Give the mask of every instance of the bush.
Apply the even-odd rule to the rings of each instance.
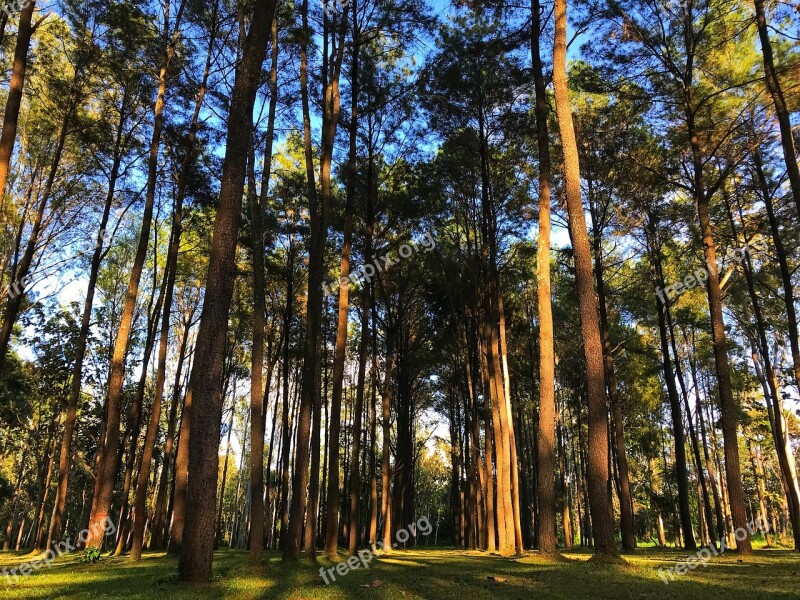
[[[82,562],[88,564],[93,564],[99,561],[101,552],[99,547],[87,547],[82,551],[81,556]]]

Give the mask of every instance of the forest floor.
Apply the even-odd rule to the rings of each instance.
[[[11,584],[3,574],[34,558],[26,553],[0,552],[0,598],[33,600],[72,598],[110,599],[115,598],[156,600],[221,598],[287,600],[337,599],[422,600],[534,599],[539,600],[670,600],[681,599],[716,600],[800,599],[800,555],[782,550],[758,550],[753,556],[741,559],[732,551],[709,559],[706,568],[699,566],[665,585],[657,569],[672,567],[689,553],[677,550],[643,549],[625,557],[627,565],[619,566],[593,564],[590,551],[565,551],[563,562],[548,562],[533,552],[522,558],[505,559],[479,552],[420,548],[394,552],[371,560],[368,569],[358,568],[326,585],[319,573],[320,567],[331,568],[336,564],[322,558],[316,567],[304,561],[286,565],[275,552],[265,553],[264,564],[250,568],[245,551],[221,550],[214,556],[215,583],[199,586],[186,586],[176,581],[176,558],[148,552],[140,562],[103,556],[98,564],[84,565],[77,554],[63,556]]]

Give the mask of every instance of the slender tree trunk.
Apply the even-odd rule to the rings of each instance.
[[[689,364],[692,381],[695,390],[696,404],[696,411],[703,449],[703,455],[714,500],[717,529],[717,536],[720,541],[725,539],[725,523],[717,480],[717,473],[712,459],[710,455],[701,401],[699,384],[694,361],[690,354],[689,359]]]
[[[227,125],[226,148],[217,213],[214,226],[206,289],[190,384],[194,394],[191,415],[191,433],[189,459],[189,470],[192,474],[187,487],[186,527],[179,565],[179,578],[184,581],[201,582],[210,580],[215,534],[215,496],[218,473],[218,445],[222,406],[221,384],[229,311],[235,275],[235,254],[246,171],[247,154],[240,151],[250,140],[252,125],[252,113],[270,33],[265,25],[271,23],[275,12],[276,0],[254,0],[252,8],[252,21],[243,46],[242,60],[237,65]]]
[[[101,449],[86,546],[101,546],[110,508],[117,471],[116,457],[119,444],[119,434],[122,403],[122,391],[125,375],[125,362],[141,277],[149,245],[156,191],[159,151],[164,119],[164,107],[168,73],[180,32],[180,25],[186,0],[181,0],[175,19],[174,30],[170,34],[170,0],[164,3],[163,55],[159,70],[158,87],[154,108],[154,124],[149,150],[146,198],[136,252],[110,362],[105,436]]]
[[[636,549],[634,514],[627,457],[627,452],[624,434],[624,419],[614,365],[610,329],[606,299],[605,276],[602,247],[602,230],[603,226],[593,191],[593,179],[588,177],[590,211],[592,218],[592,242],[594,257],[594,268],[597,284],[597,291],[604,364],[607,381],[607,386],[611,409],[611,435],[613,440],[619,479],[618,495],[620,504],[622,544],[623,549],[630,552]]]
[[[675,445],[676,476],[678,489],[680,521],[686,550],[695,549],[696,545],[693,534],[690,510],[689,506],[688,473],[685,450],[686,446],[682,412],[670,354],[666,315],[667,307],[661,291],[665,288],[660,251],[655,242],[651,242],[650,257],[654,276],[653,283],[656,299],[663,373],[670,405]],[[652,231],[652,226],[648,225]]]
[[[264,454],[265,416],[263,380],[264,336],[266,309],[264,263],[264,229],[263,218],[267,191],[263,186],[268,186],[271,161],[277,98],[277,70],[276,17],[272,19],[272,57],[270,77],[270,97],[267,138],[264,160],[264,173],[260,195],[255,194],[254,151],[251,150],[249,169],[251,175],[248,190],[248,200],[250,205],[254,302],[251,367],[251,440],[250,487],[251,509],[249,541],[249,560],[251,564],[259,564],[263,550],[264,530]]]
[[[687,127],[691,142],[694,174],[694,194],[697,207],[706,268],[708,272],[707,292],[711,318],[712,342],[719,389],[727,482],[734,530],[742,528],[746,531],[747,520],[739,459],[737,428],[737,408],[733,395],[722,309],[722,296],[716,256],[716,249],[710,220],[709,205],[710,199],[704,187],[703,176],[703,167],[698,133],[694,124],[694,115],[691,110],[687,112]],[[752,549],[748,535],[744,540],[735,542],[737,549],[743,554],[750,554]]]
[[[700,520],[705,516],[706,524],[707,540],[713,540],[712,532],[714,523],[707,483],[700,452],[698,436],[693,422],[689,396],[682,371],[680,356],[677,349],[673,325],[670,310],[666,309],[666,314],[676,374],[680,386],[684,409],[687,416],[688,432],[697,471],[699,490],[699,497],[703,504],[703,509],[698,511]]]
[[[59,461],[59,473],[54,512],[48,536],[47,548],[61,540],[63,521],[66,504],[72,453],[72,444],[77,418],[77,409],[81,394],[83,367],[87,346],[95,291],[101,262],[104,255],[104,243],[107,237],[107,228],[122,158],[122,139],[124,127],[128,117],[127,108],[129,98],[128,89],[125,88],[119,111],[119,120],[115,136],[112,167],[110,171],[108,189],[98,230],[96,244],[91,258],[88,284],[75,351],[75,361],[71,376],[70,391],[66,406],[67,412],[62,439]]]
[[[758,453],[761,452],[754,449],[751,439],[748,437],[747,442],[748,450],[750,455],[756,482],[757,494],[759,505],[759,510],[761,517],[758,521],[758,525],[768,523],[766,496],[765,476],[762,462]],[[771,548],[772,544],[768,526],[765,530],[766,546]]]
[[[555,31],[553,61],[553,76],[556,108],[564,155],[564,169],[569,227],[575,258],[575,270],[580,312],[584,354],[587,372],[589,416],[588,457],[588,489],[596,554],[604,556],[618,556],[618,551],[613,532],[613,517],[606,487],[609,474],[607,424],[607,405],[605,389],[605,373],[598,317],[598,304],[593,285],[591,257],[580,189],[580,170],[570,102],[566,68],[566,39],[567,9],[566,0],[555,0]]]
[[[172,231],[164,277],[165,281],[165,295],[162,308],[160,336],[153,401],[150,417],[145,436],[134,499],[134,518],[131,559],[140,560],[144,541],[144,530],[147,519],[146,498],[150,476],[151,462],[160,420],[162,399],[164,390],[170,318],[177,270],[177,260],[182,230],[182,208],[183,194],[179,187],[173,211]]]
[[[47,463],[47,469],[37,514],[35,529],[35,535],[33,541],[33,548],[38,549],[42,548],[44,532],[44,524],[47,504],[50,491],[50,484],[52,477],[56,451],[57,435],[52,435],[52,441],[49,445],[49,449]]]
[[[141,428],[141,418],[149,366],[156,335],[162,303],[166,292],[167,278],[168,274],[165,270],[159,290],[158,298],[153,307],[153,295],[151,294],[147,310],[148,317],[147,321],[145,345],[142,362],[142,367],[131,408],[131,412],[123,443],[119,450],[119,458],[114,470],[116,476],[121,464],[122,454],[126,441],[128,445],[121,498],[122,502],[119,513],[118,524],[116,531],[117,539],[114,556],[120,556],[124,551],[130,529],[130,490],[132,483]],[[153,292],[155,293],[156,285],[154,270]]]
[[[32,0],[24,6],[20,14],[18,30],[11,75],[3,120],[2,132],[0,136],[0,214],[3,213],[8,176],[15,143],[25,80],[27,71],[28,58],[32,35],[35,29],[32,23],[36,2]],[[0,352],[0,369],[4,359],[5,347]]]
[[[555,387],[554,342],[550,272],[550,249],[551,165],[547,119],[549,111],[541,57],[541,5],[539,0],[532,0],[531,10],[533,22],[532,53],[535,96],[535,111],[539,160],[539,226],[537,252],[537,298],[539,322],[539,407],[537,441],[538,465],[537,478],[539,513],[537,522],[537,534],[540,552],[544,554],[556,553],[557,549],[556,528],[555,467]]]
[[[291,444],[291,427],[289,417],[290,412],[289,393],[289,371],[290,367],[289,352],[291,337],[291,327],[293,312],[293,302],[294,288],[293,284],[294,262],[294,236],[290,233],[289,250],[287,259],[287,281],[286,304],[284,316],[284,339],[282,371],[283,375],[282,436],[281,466],[280,525],[280,534],[279,545],[281,550],[285,550],[285,542],[288,531],[289,513],[289,503],[290,471],[289,467]]]
[[[251,222],[251,255],[253,275],[253,315],[250,388],[250,422],[251,432],[249,493],[251,502],[249,545],[249,564],[259,564],[263,550],[264,508],[263,503],[264,477],[264,399],[263,372],[265,337],[266,309],[264,259],[263,207],[260,202],[255,187],[254,163],[255,159],[254,147],[256,139],[252,138],[248,170],[250,174],[247,193]]]
[[[798,485],[795,467],[790,445],[786,437],[785,420],[783,414],[782,400],[771,360],[766,333],[766,326],[753,279],[753,268],[747,239],[745,239],[745,251],[743,267],[753,311],[760,346],[765,368],[767,385],[765,397],[768,405],[772,403],[774,441],[780,470],[787,485],[787,498],[794,532],[795,550],[800,551],[800,514],[800,489]],[[775,253],[784,254],[772,204],[772,200],[766,182],[762,167],[760,153],[756,151],[754,160],[758,177],[767,208],[768,215],[779,250]],[[794,317],[794,302],[791,283],[789,277],[787,286],[784,278],[784,290],[790,299],[791,309],[787,301],[787,308],[791,314],[789,321],[793,323],[795,333],[798,326]],[[738,239],[729,197],[725,194],[725,200],[728,217],[734,236]],[[782,273],[788,275],[785,254],[779,258]],[[795,338],[790,344],[795,347],[798,343]],[[740,206],[739,213],[743,216]],[[792,337],[790,324],[790,339]]]
[[[787,174],[793,199],[799,215],[800,215],[800,174],[791,123],[790,114],[776,70],[771,42],[769,38],[769,31],[764,8],[764,0],[754,0],[756,15],[756,21],[763,57],[766,86],[772,98],[779,126],[781,141]],[[797,372],[800,367],[795,361],[796,378],[800,379]]]
[[[311,143],[311,130],[307,73],[308,66],[307,47],[307,37],[301,47],[300,83],[304,128],[305,153],[310,213],[310,228],[308,290],[305,350],[302,378],[301,400],[298,421],[294,479],[287,542],[283,557],[290,560],[299,558],[306,502],[306,490],[309,480],[309,443],[312,415],[315,403],[319,402],[320,378],[321,372],[319,362],[320,353],[324,251],[327,238],[327,213],[332,193],[331,182],[331,168],[335,134],[340,112],[339,77],[344,48],[342,29],[335,56],[330,63],[329,73],[327,51],[324,51],[322,137],[320,157],[320,194],[317,195]],[[304,0],[302,12],[304,37],[312,35],[308,25],[308,0]],[[322,36],[327,41],[327,30]],[[308,558],[314,559],[313,551]]]
[[[319,349],[321,309],[322,303],[321,290],[316,289],[322,284],[321,261],[319,242],[320,214],[313,161],[308,84],[308,39],[311,35],[308,23],[308,0],[303,0],[302,13],[303,42],[301,48],[300,84],[304,134],[304,146],[311,227],[310,237],[306,331],[300,409],[297,422],[297,435],[295,447],[294,476],[292,482],[292,496],[289,514],[289,520],[284,549],[284,558],[295,559],[299,558],[306,506],[306,498],[309,474],[309,446],[313,408],[319,386],[317,362]],[[323,32],[323,37],[327,45],[327,32]]]
[[[390,460],[391,454],[390,438],[391,434],[391,425],[390,421],[391,409],[391,383],[395,361],[393,345],[387,343],[387,359],[382,394],[382,443],[382,502],[383,534],[382,539],[385,550],[392,549],[392,503],[390,490],[392,477]]]
[[[335,557],[337,550],[339,519],[339,442],[344,367],[346,351],[348,323],[350,260],[355,197],[358,121],[358,59],[359,47],[357,26],[357,1],[353,0],[352,5],[354,41],[353,45],[351,71],[350,140],[346,189],[344,236],[341,252],[337,323],[333,370],[333,387],[330,414],[330,436],[328,457],[327,508],[325,552],[330,557]],[[359,396],[363,405],[366,332],[362,331],[361,348],[359,359]],[[355,460],[351,461],[351,487],[353,479],[358,477],[358,457],[355,449],[352,454]],[[350,545],[357,538],[351,527],[350,532]],[[362,328],[366,322],[363,313],[368,310],[368,304],[362,311]],[[357,511],[358,495],[356,492],[355,501],[351,495],[351,503],[355,502]],[[354,426],[353,432],[361,431]],[[365,257],[369,257],[370,253],[365,252]],[[355,442],[354,449],[359,446]]]
[[[188,345],[188,341],[194,313],[194,308],[184,323],[184,328],[181,339],[175,378],[173,388],[164,449],[163,467],[161,471],[155,506],[155,511],[151,527],[152,537],[149,546],[150,550],[162,549],[164,545],[165,523],[168,512],[167,505],[169,482],[169,471],[173,461],[173,452],[177,415],[177,408],[180,401],[182,387],[182,374]]]

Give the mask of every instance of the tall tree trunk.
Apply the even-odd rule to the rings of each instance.
[[[598,316],[598,304],[593,285],[591,257],[581,196],[579,162],[570,102],[566,68],[566,44],[567,9],[566,0],[555,0],[555,31],[553,61],[553,77],[556,108],[564,155],[564,170],[570,235],[574,251],[575,272],[580,312],[584,354],[587,372],[589,418],[588,425],[588,489],[596,555],[617,557],[618,551],[613,532],[613,517],[606,487],[609,476],[607,422],[608,413],[605,389],[605,374]]]
[[[163,464],[155,504],[155,509],[151,527],[152,537],[149,546],[149,550],[159,550],[164,547],[165,523],[168,513],[167,506],[170,468],[173,463],[173,450],[175,439],[177,412],[183,386],[182,381],[182,376],[188,345],[188,339],[193,322],[194,308],[184,322],[184,328],[181,339],[175,378],[173,388],[164,449]]]
[[[144,531],[147,518],[146,499],[150,474],[151,462],[160,421],[162,399],[164,390],[170,318],[177,270],[177,260],[182,230],[182,211],[183,193],[179,187],[173,211],[172,231],[165,270],[165,288],[161,319],[160,335],[153,402],[144,442],[135,492],[134,507],[134,518],[131,559],[140,560],[144,541]],[[137,430],[134,434],[139,435]]]
[[[181,0],[175,18],[174,29],[170,33],[170,0],[166,0],[164,7],[163,53],[159,72],[157,93],[153,111],[154,123],[149,149],[147,185],[144,209],[136,252],[110,362],[105,437],[102,444],[86,543],[86,547],[101,547],[110,508],[117,471],[117,458],[122,400],[122,391],[125,375],[125,362],[141,277],[149,245],[156,191],[159,151],[164,119],[164,107],[168,73],[180,32],[180,25],[186,0]]]
[[[768,523],[766,496],[765,476],[762,462],[759,455],[760,451],[753,448],[752,440],[748,437],[747,442],[748,450],[750,455],[756,482],[757,494],[759,505],[759,510],[761,517],[757,522],[758,526]],[[771,538],[768,526],[765,529],[766,547],[772,547]]]
[[[96,243],[92,256],[86,294],[75,351],[75,361],[71,376],[70,390],[66,408],[67,412],[63,431],[59,463],[59,472],[54,511],[50,526],[46,548],[61,540],[63,521],[66,504],[72,453],[72,444],[77,418],[77,409],[81,394],[83,367],[91,321],[93,303],[100,266],[104,253],[104,242],[108,236],[106,231],[119,175],[122,156],[122,139],[124,127],[128,116],[127,108],[129,99],[129,94],[126,86],[119,110],[119,119],[115,135],[112,167],[110,171],[108,189],[98,230]]]
[[[264,480],[264,400],[263,371],[265,340],[266,308],[264,257],[263,207],[255,188],[255,138],[253,137],[250,144],[247,197],[250,211],[251,227],[251,253],[253,296],[253,315],[250,388],[250,423],[251,431],[249,495],[251,503],[249,541],[249,561],[251,565],[260,563],[263,547],[264,509],[263,502]]]
[[[689,503],[688,472],[686,458],[686,451],[685,434],[680,399],[675,382],[675,377],[670,352],[666,314],[668,308],[666,304],[667,298],[663,298],[661,291],[665,288],[660,249],[655,241],[650,241],[650,259],[654,275],[653,284],[655,292],[658,318],[660,346],[662,358],[662,367],[670,406],[673,425],[673,434],[675,442],[675,462],[679,501],[678,501],[680,521],[686,550],[695,549],[696,545],[693,534]],[[648,236],[652,240],[656,236],[652,217],[648,225],[649,232]]]
[[[705,422],[702,409],[700,392],[695,363],[690,354],[689,359],[689,365],[696,398],[696,411],[703,449],[703,455],[714,500],[717,529],[717,537],[721,542],[725,537],[725,522],[718,484],[717,477],[717,472],[709,450],[708,439],[706,433]]]
[[[391,384],[395,361],[394,346],[387,341],[387,359],[382,394],[382,475],[382,507],[381,511],[383,522],[382,538],[384,549],[392,549],[392,503],[390,490],[392,477],[390,460],[391,456],[391,448],[390,444],[391,428],[390,418],[391,412]]]
[[[32,22],[36,1],[32,0],[25,5],[20,14],[17,38],[15,48],[11,75],[3,120],[2,133],[0,133],[0,215],[3,212],[8,175],[16,138],[19,117],[28,62],[28,57],[32,35],[35,29]],[[4,359],[5,347],[0,354],[0,369]]]
[[[156,286],[156,272],[154,269],[153,293],[150,298],[147,310],[146,338],[142,361],[142,367],[131,408],[131,412],[124,439],[128,444],[122,492],[122,504],[120,508],[117,530],[117,543],[113,555],[118,556],[123,553],[130,529],[130,511],[131,507],[129,500],[141,430],[141,419],[150,360],[155,342],[159,321],[159,315],[162,307],[168,281],[168,271],[164,271],[157,300],[153,303]],[[119,450],[119,459],[114,472],[118,472],[125,443]]]
[[[339,442],[344,367],[346,351],[348,323],[350,260],[355,197],[358,121],[358,60],[359,46],[357,24],[357,1],[352,0],[353,28],[353,43],[351,73],[350,139],[346,188],[344,236],[341,254],[336,338],[335,342],[330,423],[328,478],[325,553],[330,557],[335,557],[337,550],[339,519]],[[359,358],[359,396],[363,405],[363,387],[364,381],[362,363],[365,367],[366,354],[360,351]],[[354,449],[351,465],[351,487],[354,473],[356,480],[358,475],[358,457]],[[366,334],[363,330],[360,349],[365,349]],[[364,311],[368,311],[368,304],[362,310],[362,328],[365,324]],[[350,543],[357,538],[351,527],[350,536]],[[354,427],[352,431],[357,432],[361,430]],[[357,511],[358,493],[355,499]],[[370,253],[365,252],[365,257],[369,257]]]
[[[537,459],[538,463],[537,479],[539,510],[537,522],[537,534],[540,553],[549,554],[557,552],[555,480],[555,396],[554,337],[553,326],[550,269],[551,163],[547,120],[549,111],[541,57],[541,5],[539,0],[532,0],[532,54],[535,97],[535,108],[537,143],[539,163],[539,226],[537,250],[537,299],[539,323],[539,399]]]
[[[265,59],[270,33],[266,25],[272,23],[277,0],[254,0],[252,8],[252,20],[243,47],[242,58],[237,65],[227,124],[227,134],[219,201],[214,226],[206,289],[190,384],[193,394],[189,464],[190,474],[187,491],[186,527],[179,564],[179,578],[185,581],[200,582],[210,580],[215,534],[215,496],[218,473],[218,446],[222,407],[221,385],[229,312],[235,275],[235,254],[246,171],[247,154],[240,151],[250,141],[253,108],[260,81],[261,67]]]
[[[290,559],[299,558],[306,505],[306,488],[309,482],[309,442],[314,405],[319,402],[320,380],[321,371],[319,362],[320,350],[322,307],[322,292],[325,244],[327,237],[327,214],[332,192],[331,183],[331,168],[336,129],[340,112],[339,77],[344,49],[344,26],[342,28],[338,45],[334,50],[334,58],[329,62],[326,48],[324,52],[323,79],[322,139],[320,155],[320,195],[317,194],[312,152],[308,83],[308,39],[312,34],[308,25],[308,0],[303,0],[302,14],[304,42],[301,47],[301,60],[300,79],[310,220],[309,261],[306,333],[300,408],[298,417],[297,440],[295,451],[295,470],[287,540],[283,558]],[[327,47],[327,23],[323,38]],[[334,31],[333,40],[337,37]],[[309,558],[314,559],[312,552]]]
[[[603,261],[602,238],[603,223],[597,206],[593,188],[593,180],[590,175],[588,179],[590,211],[592,219],[592,246],[594,257],[594,271],[596,276],[600,326],[607,386],[611,409],[611,435],[613,440],[619,479],[619,497],[621,520],[622,548],[629,552],[635,550],[636,546],[634,516],[624,430],[624,419],[614,365],[610,329],[606,299],[605,272]]]
[[[37,549],[42,548],[44,532],[44,524],[46,512],[46,506],[48,501],[50,490],[50,483],[52,478],[57,441],[57,437],[54,430],[52,440],[49,446],[46,475],[44,481],[41,497],[39,502],[35,527],[35,533],[32,548]],[[58,418],[55,416],[54,421]]]
[[[266,203],[271,167],[274,127],[277,103],[277,18],[273,16],[271,31],[272,44],[270,78],[270,98],[261,189],[256,197],[254,169],[254,153],[251,153],[249,169],[252,174],[248,188],[248,198],[251,212],[252,232],[252,256],[254,304],[253,342],[251,368],[251,442],[250,488],[251,506],[249,549],[250,564],[259,564],[264,546],[264,521],[265,517],[264,496],[264,442],[266,419],[264,400],[266,389],[263,385],[264,334],[266,311],[264,265],[264,233],[263,217]]]
[[[790,115],[776,69],[771,42],[769,38],[769,29],[766,19],[764,7],[764,0],[754,0],[756,15],[756,21],[763,57],[766,86],[772,98],[779,126],[781,141],[787,174],[793,199],[799,215],[800,215],[800,167],[798,167],[798,159],[794,143],[794,136],[792,130]],[[798,368],[797,362],[795,368],[796,372]]]
[[[689,436],[696,466],[699,486],[699,498],[703,503],[703,509],[698,511],[700,520],[705,516],[708,539],[712,539],[713,517],[706,479],[702,464],[697,434],[693,421],[689,397],[681,366],[681,359],[677,348],[671,312],[667,306],[665,311],[675,369],[675,373],[681,389],[681,394],[683,401],[683,407],[686,412]]]
[[[320,215],[313,160],[308,83],[308,38],[312,35],[308,23],[308,0],[302,0],[302,18],[303,40],[301,47],[300,85],[303,122],[307,193],[309,198],[310,230],[306,331],[300,408],[297,420],[297,436],[295,446],[294,475],[292,482],[292,497],[289,512],[289,519],[284,548],[284,558],[295,559],[299,558],[306,506],[309,460],[309,444],[313,406],[316,399],[318,374],[317,363],[319,348],[322,297],[318,298],[318,287],[322,282],[322,264],[318,238],[320,225]],[[327,32],[323,32],[323,37],[327,46]]]
[[[289,383],[291,328],[293,313],[293,307],[294,287],[293,283],[295,242],[293,233],[290,233],[289,249],[287,257],[287,280],[286,303],[283,326],[284,330],[284,341],[282,367],[283,380],[282,385],[283,390],[282,421],[281,479],[280,508],[280,534],[279,545],[281,550],[285,550],[286,537],[288,532],[289,512],[289,503],[290,471],[289,467],[292,431],[290,422]]]
[[[704,186],[702,160],[699,137],[695,124],[694,113],[690,108],[687,112],[687,127],[692,151],[693,171],[693,188],[694,198],[697,208],[705,261],[708,277],[706,284],[711,320],[712,342],[719,389],[727,483],[734,530],[742,529],[746,530],[747,519],[739,458],[737,428],[737,407],[733,396],[725,330],[722,311],[722,296],[716,256],[716,248],[711,225],[709,208],[710,198]],[[737,549],[743,554],[750,554],[753,550],[748,536],[744,540],[735,542]]]
[[[753,276],[753,267],[749,249],[749,240],[745,237],[744,244],[745,252],[743,266],[748,292],[752,305],[761,353],[765,365],[767,387],[765,397],[768,405],[772,404],[773,421],[774,425],[772,429],[779,466],[787,486],[787,498],[794,532],[795,550],[800,551],[800,489],[798,485],[794,460],[787,437],[781,395],[772,364],[766,332],[766,325],[756,291]],[[756,150],[754,158],[757,174],[765,201],[770,222],[779,249],[776,253],[783,254],[783,249],[776,221],[771,197],[762,168],[760,153]],[[738,245],[738,237],[729,198],[726,193],[725,200],[729,221]],[[785,294],[789,294],[791,305],[790,313],[795,313],[791,282],[787,276],[788,284],[784,288]],[[788,276],[785,254],[778,259],[783,272]],[[744,219],[740,205],[738,214]],[[795,338],[791,343],[795,347],[798,342]],[[794,328],[796,333],[797,324],[794,318]],[[794,314],[788,320],[793,321]],[[790,326],[790,340],[792,335]]]

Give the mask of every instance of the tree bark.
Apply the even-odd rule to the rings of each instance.
[[[309,261],[306,333],[300,408],[298,417],[293,486],[288,532],[284,554],[285,559],[299,559],[306,504],[306,488],[309,482],[309,443],[312,415],[315,404],[319,402],[320,378],[321,371],[319,366],[322,308],[322,292],[325,244],[327,239],[327,213],[332,193],[331,182],[331,168],[336,129],[340,112],[339,77],[344,49],[342,29],[332,62],[328,65],[327,49],[324,53],[323,80],[322,139],[320,155],[320,195],[317,194],[312,152],[307,68],[308,64],[307,47],[311,32],[308,25],[308,0],[304,0],[302,12],[303,42],[301,49],[300,79],[310,220]],[[322,34],[327,48],[327,30]],[[310,559],[315,558],[311,552]]]
[[[214,226],[206,289],[190,384],[193,393],[189,463],[189,478],[187,492],[186,526],[178,569],[181,581],[202,582],[210,580],[215,536],[215,496],[218,471],[218,445],[222,406],[222,376],[229,312],[235,275],[235,254],[246,171],[247,154],[242,152],[250,140],[252,125],[252,113],[270,33],[267,25],[271,23],[275,12],[276,0],[257,0],[253,3],[252,21],[243,46],[242,60],[237,64],[227,124],[227,137],[218,207]]]
[[[756,15],[756,22],[763,55],[766,86],[772,98],[779,126],[781,141],[787,174],[793,199],[799,215],[800,215],[800,174],[789,112],[777,73],[764,8],[764,0],[754,0]],[[795,368],[797,376],[798,365],[796,361]]]
[[[8,176],[15,143],[25,80],[27,71],[28,58],[32,35],[35,29],[32,23],[32,19],[36,4],[35,0],[31,0],[22,10],[19,19],[18,31],[13,60],[11,76],[3,119],[2,133],[0,133],[0,214],[3,213]],[[0,369],[4,359],[5,347],[0,354]]]
[[[108,393],[105,436],[101,449],[86,543],[86,547],[101,547],[112,499],[117,470],[117,457],[122,399],[122,391],[125,375],[125,357],[127,353],[141,276],[149,246],[156,190],[159,151],[164,119],[164,107],[168,73],[180,32],[180,25],[186,0],[181,0],[175,19],[174,29],[170,34],[170,0],[164,3],[163,54],[159,72],[157,93],[153,111],[154,123],[149,149],[146,197],[137,247],[109,367]]]
[[[547,120],[549,111],[541,57],[541,5],[539,0],[532,0],[531,12],[533,21],[532,48],[537,144],[539,160],[539,225],[537,251],[537,299],[539,322],[539,406],[537,440],[538,471],[537,479],[539,510],[537,522],[537,534],[540,552],[544,554],[556,553],[557,549],[556,526],[555,469],[555,388],[554,346],[550,268],[551,163]]]
[[[697,207],[706,268],[708,272],[707,293],[711,318],[712,342],[719,389],[727,484],[734,530],[742,529],[746,530],[747,520],[739,457],[737,429],[737,407],[733,395],[727,351],[727,344],[722,311],[722,297],[716,255],[716,249],[710,220],[709,205],[710,199],[704,187],[703,176],[703,166],[698,135],[694,122],[694,112],[687,110],[687,125],[692,151],[694,183],[694,199]],[[753,553],[749,537],[735,543],[740,553],[745,554]]]
[[[122,156],[122,135],[128,115],[127,110],[129,95],[126,86],[119,110],[119,120],[115,136],[112,167],[110,171],[108,189],[98,230],[96,244],[91,258],[88,284],[75,351],[75,361],[71,376],[70,391],[66,408],[67,412],[62,439],[59,461],[59,472],[54,513],[51,522],[46,547],[50,548],[51,544],[61,541],[63,521],[66,503],[71,465],[72,444],[77,418],[77,409],[81,394],[83,367],[91,321],[93,303],[100,266],[104,253],[104,245],[107,235],[106,229],[119,175]]]
[[[613,517],[606,487],[609,476],[607,422],[608,413],[605,389],[605,374],[598,316],[598,304],[593,285],[591,257],[580,189],[580,170],[570,102],[566,68],[566,39],[567,9],[566,0],[555,0],[555,31],[553,61],[553,77],[556,108],[564,155],[564,169],[569,227],[575,258],[575,270],[580,312],[584,355],[587,373],[589,417],[588,428],[588,489],[596,555],[616,557],[618,552],[613,533]]]

